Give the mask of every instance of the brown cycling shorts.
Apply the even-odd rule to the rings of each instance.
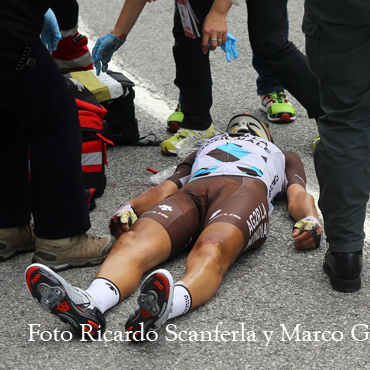
[[[171,257],[175,256],[187,247],[191,247],[195,242],[200,234],[208,225],[218,222],[225,222],[235,225],[241,232],[244,238],[243,248],[240,255],[246,251],[261,246],[266,239],[268,231],[269,211],[265,185],[262,181],[245,177],[233,176],[216,176],[192,181],[167,198],[158,203],[140,217],[152,219],[160,223],[166,229],[171,241]]]

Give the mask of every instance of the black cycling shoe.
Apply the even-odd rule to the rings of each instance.
[[[151,273],[144,281],[141,287],[140,294],[137,301],[138,302],[138,306],[128,319],[125,326],[125,329],[130,340],[136,342],[145,340],[149,331],[158,331],[167,320],[172,308],[174,285],[172,277],[168,270],[160,269]]]
[[[323,265],[324,272],[330,277],[330,282],[333,289],[342,292],[357,292],[361,287],[361,279],[360,275],[362,270],[363,261],[362,260],[362,250],[354,252],[343,253],[331,252],[329,249],[326,253]]]
[[[93,299],[83,290],[72,286],[68,283],[51,269],[41,264],[32,264],[27,269],[25,273],[25,277],[28,288],[31,294],[36,301],[44,310],[49,312],[60,318],[64,322],[68,323],[81,335],[87,339],[96,338],[105,331],[106,322],[104,316]]]

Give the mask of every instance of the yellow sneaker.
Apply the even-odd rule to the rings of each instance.
[[[294,108],[290,102],[286,97],[285,91],[277,91],[261,96],[261,102],[260,109],[267,113],[267,117],[271,122],[282,123],[288,123],[293,122],[296,118],[296,113]]]
[[[170,138],[165,140],[161,144],[161,150],[163,154],[170,155],[177,155],[176,148],[176,144],[181,141],[186,139],[187,145],[191,146],[195,144],[197,141],[209,138],[216,135],[213,124],[212,123],[211,126],[206,130],[194,130],[182,128],[178,130],[176,134]]]
[[[184,116],[181,110],[181,102],[179,102],[175,111],[168,117],[167,122],[167,130],[171,132],[177,132],[180,128],[181,123],[183,120]]]
[[[316,139],[313,141],[312,146],[313,151],[315,151],[317,145],[320,140],[320,135],[318,131]]]

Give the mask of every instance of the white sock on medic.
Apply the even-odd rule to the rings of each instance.
[[[173,319],[171,318],[177,317],[186,313],[190,310],[192,302],[192,298],[191,295],[184,282],[180,281],[179,281],[175,283],[174,288],[174,296],[173,301],[172,312],[169,314],[168,319]]]
[[[101,278],[95,278],[88,289],[85,291],[94,299],[102,313],[106,312],[109,309],[116,305],[120,300],[120,293],[116,285],[107,279]]]

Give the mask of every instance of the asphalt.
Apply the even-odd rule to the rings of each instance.
[[[368,350],[370,342],[369,304],[370,300],[369,251],[365,247],[364,256],[363,288],[354,294],[339,293],[332,290],[322,268],[326,245],[315,251],[299,252],[294,249],[291,236],[293,222],[288,214],[285,200],[280,200],[275,203],[268,240],[260,249],[243,257],[229,269],[218,292],[210,302],[188,314],[170,321],[159,331],[157,340],[137,345],[118,340],[128,316],[136,304],[137,292],[107,313],[107,329],[113,333],[99,342],[82,341],[76,336],[69,340],[70,327],[39,308],[32,300],[25,286],[23,273],[32,260],[32,253],[16,256],[0,264],[0,277],[1,291],[0,370],[29,369],[179,369],[243,369],[292,370],[327,369],[339,370],[370,369]],[[160,0],[147,6],[125,45],[115,55],[111,68],[129,74],[136,84],[136,113],[142,135],[152,132],[161,140],[169,136],[165,129],[167,114],[176,107],[178,93],[173,85],[174,71],[171,28],[173,3]],[[245,4],[238,8],[233,7],[228,17],[229,29],[238,39],[239,58],[228,64],[222,51],[218,50],[212,55],[214,102],[212,113],[216,128],[222,132],[232,116],[246,110],[263,120],[267,119],[258,109],[259,100],[255,90],[256,74],[251,65],[251,50],[248,40]],[[177,164],[180,158],[162,156],[158,147],[123,146],[108,149],[107,184],[104,194],[97,200],[97,207],[91,214],[92,232],[100,234],[108,233],[108,221],[116,207],[150,185],[152,174],[147,167],[162,171]],[[276,143],[283,149],[294,150],[301,155],[308,177],[308,188],[317,198],[319,189],[314,170],[311,144],[316,135],[316,126],[296,100],[290,96],[297,112],[297,121],[287,125],[270,124],[270,128]],[[93,40],[111,30],[122,5],[118,0],[102,3],[97,0],[80,0],[80,28]],[[303,12],[303,1],[291,1],[289,5],[290,25],[290,38],[304,51],[304,39],[300,28]],[[88,287],[98,267],[86,267],[62,271],[61,276],[74,285],[84,288]],[[186,254],[160,267],[168,269],[177,280],[185,271]],[[64,206],[55,198],[55,211]]]

